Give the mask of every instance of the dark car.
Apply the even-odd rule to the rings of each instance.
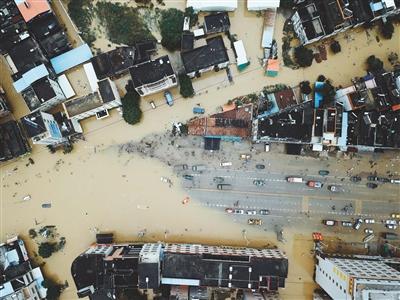
[[[265,165],[263,164],[257,164],[256,167],[256,169],[265,169]]]
[[[186,174],[182,176],[184,179],[189,180],[193,180],[194,178],[194,176],[192,175],[188,175]]]
[[[390,181],[390,179],[382,177],[378,177],[378,181],[382,183],[389,183]]]
[[[270,211],[266,209],[260,209],[259,212],[260,215],[266,215],[270,214]]]
[[[377,184],[370,182],[366,184],[367,187],[373,189],[377,188],[379,186]]]
[[[327,170],[319,170],[318,174],[319,172],[319,175],[324,176],[328,175],[330,172]]]
[[[356,220],[353,226],[354,229],[357,230],[362,226],[360,225],[364,222],[363,221],[361,218],[360,218],[356,219]]]
[[[359,176],[351,176],[350,179],[351,182],[359,182],[363,179]]]
[[[371,175],[367,177],[368,181],[378,181],[378,177],[373,175]]]

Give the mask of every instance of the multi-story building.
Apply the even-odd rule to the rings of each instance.
[[[187,51],[181,53],[181,56],[185,70],[187,75],[192,78],[196,77],[200,77],[202,73],[207,72],[213,70],[217,71],[221,69],[226,68],[229,64],[229,59],[225,45],[222,36],[217,36],[207,39],[206,40],[206,45]]]
[[[40,267],[33,268],[30,261],[23,241],[16,237],[0,245],[0,299],[5,300],[33,300],[46,299],[47,289],[42,286],[44,279]]]
[[[349,300],[354,299],[398,299],[400,296],[400,271],[390,266],[386,260],[380,257],[356,256],[358,257],[330,257],[321,254],[317,256],[317,263],[315,269],[315,280],[326,293],[333,299]]]
[[[95,244],[74,260],[71,270],[80,297],[90,296],[94,299],[100,295],[108,295],[117,298],[128,290],[152,290],[156,294],[162,291],[172,290],[176,287],[186,287],[185,292],[187,298],[190,293],[203,294],[207,292],[204,288],[216,289],[223,288],[263,291],[267,293],[277,291],[281,287],[285,287],[285,279],[288,273],[288,261],[286,257],[280,250],[272,249],[237,248],[200,245],[196,244],[169,244],[154,243],[150,244]],[[164,291],[163,296],[170,297]]]
[[[172,66],[170,60],[168,56],[164,56],[159,58],[138,64],[135,65],[130,68],[130,72],[135,89],[140,96],[145,96],[162,91],[168,89],[177,85],[177,78]]]

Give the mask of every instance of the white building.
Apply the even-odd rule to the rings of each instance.
[[[400,272],[386,264],[382,257],[369,257],[365,256],[356,258],[333,258],[317,256],[318,261],[316,265],[315,280],[326,293],[333,299],[348,300],[353,299],[368,300],[370,299],[379,300],[400,299]]]
[[[193,7],[194,11],[198,12],[201,11],[235,11],[238,5],[238,0],[187,0],[187,4],[186,7]]]
[[[55,145],[61,143],[66,139],[63,137],[59,126],[53,115],[48,113],[42,112],[34,112],[22,118],[21,121],[24,127],[28,137],[32,139],[33,144],[51,145]]]
[[[280,6],[280,0],[247,0],[247,9],[250,11],[257,11],[269,9],[273,8],[276,9]]]

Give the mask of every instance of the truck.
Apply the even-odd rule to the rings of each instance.
[[[193,113],[196,114],[203,114],[205,113],[205,109],[201,107],[193,107]]]
[[[287,182],[294,183],[301,183],[303,182],[303,178],[301,177],[289,176],[291,177],[288,177],[286,178]]]
[[[204,165],[200,164],[198,165],[194,165],[192,166],[192,170],[196,172],[201,172],[206,170],[208,168]]]

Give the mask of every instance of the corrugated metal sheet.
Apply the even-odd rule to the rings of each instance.
[[[59,74],[65,71],[81,64],[91,59],[93,55],[88,45],[84,44],[80,46],[51,59],[50,61],[56,73]]]

